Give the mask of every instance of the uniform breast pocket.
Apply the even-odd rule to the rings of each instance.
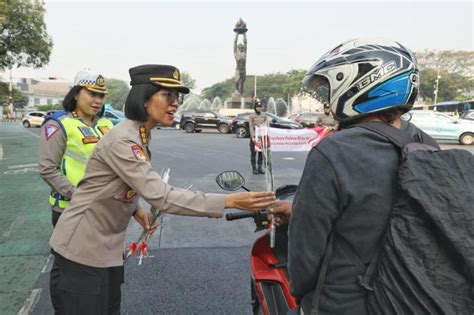
[[[122,202],[127,204],[131,204],[135,203],[138,198],[138,195],[135,190],[126,185],[123,185],[114,195],[114,199]]]

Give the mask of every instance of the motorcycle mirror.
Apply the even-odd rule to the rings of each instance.
[[[245,180],[244,178],[239,172],[235,171],[226,171],[221,173],[216,177],[216,181],[217,183],[222,189],[230,191],[234,191],[244,187],[245,190],[244,183],[245,185]]]

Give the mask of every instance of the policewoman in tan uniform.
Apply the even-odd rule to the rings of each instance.
[[[173,66],[157,65],[144,65],[130,69],[131,82],[132,88],[125,103],[125,114],[127,119],[116,126],[98,143],[88,163],[85,176],[79,185],[69,206],[60,218],[51,238],[50,243],[55,252],[59,263],[62,299],[65,314],[118,314],[120,310],[120,287],[123,281],[123,256],[125,231],[132,216],[148,230],[148,212],[138,205],[139,195],[153,206],[167,213],[193,216],[222,217],[224,208],[237,208],[254,211],[273,205],[274,201],[273,193],[206,194],[174,187],[165,183],[151,167],[149,146],[150,132],[157,124],[170,125],[178,108],[179,93],[189,93],[189,89],[181,84],[179,70]]]
[[[104,78],[100,74],[87,71],[81,71],[76,75],[73,86],[66,96],[63,102],[64,111],[58,112],[46,118],[41,130],[39,150],[39,170],[41,178],[52,188],[49,197],[49,201],[52,211],[52,223],[54,227],[61,214],[68,204],[77,184],[84,175],[87,161],[100,138],[113,126],[109,120],[102,118],[104,99],[106,91]],[[59,278],[57,263],[55,262],[50,274],[50,288],[52,304],[55,312],[59,312],[58,284]]]

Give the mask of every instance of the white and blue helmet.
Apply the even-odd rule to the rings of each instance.
[[[321,57],[308,71],[303,80],[304,87],[315,97],[324,104],[329,104],[333,113],[337,119],[344,122],[390,108],[399,108],[403,111],[410,110],[418,94],[418,68],[415,56],[412,52],[397,42],[378,39],[373,40],[367,39],[356,39],[344,42]]]

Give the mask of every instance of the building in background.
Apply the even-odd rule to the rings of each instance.
[[[22,78],[17,81],[15,87],[28,97],[28,105],[24,108],[28,110],[35,109],[41,105],[48,105],[61,104],[65,96],[72,86],[70,82],[59,80],[53,78],[46,80],[39,80],[28,78]]]

